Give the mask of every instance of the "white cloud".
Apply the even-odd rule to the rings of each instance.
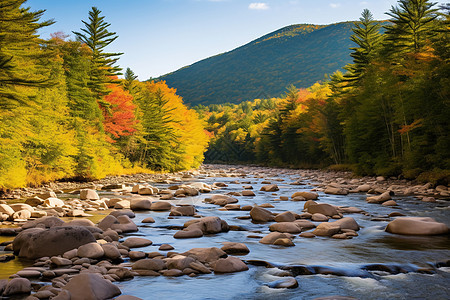
[[[248,8],[252,10],[268,10],[269,8],[269,7],[267,3],[263,3],[259,2],[257,3],[251,3]]]
[[[337,8],[341,6],[341,4],[339,3],[330,3],[329,7],[330,6],[332,8]]]

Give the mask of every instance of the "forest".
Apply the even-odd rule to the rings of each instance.
[[[112,175],[143,172],[184,170],[199,167],[205,157],[207,162],[244,163],[299,168],[317,168],[328,167],[338,170],[350,170],[360,175],[377,174],[436,182],[448,182],[450,178],[450,78],[449,4],[438,7],[428,0],[401,0],[387,12],[390,22],[376,22],[368,10],[364,10],[359,21],[353,23],[349,63],[343,72],[338,71],[307,88],[298,88],[293,85],[280,97],[243,102],[239,104],[214,104],[189,108],[180,96],[163,81],[154,80],[140,81],[130,68],[122,72],[117,63],[122,53],[109,53],[105,49],[119,37],[108,29],[110,25],[97,7],[93,7],[85,21],[80,21],[80,29],[74,29],[74,39],[59,31],[46,40],[39,36],[40,29],[53,24],[54,20],[41,20],[44,10],[32,11],[24,6],[26,0],[3,0],[0,7],[0,190],[36,185],[62,179],[90,180]]]
[[[338,170],[350,170],[360,175],[377,174],[427,181],[448,183],[450,178],[450,75],[449,60],[450,51],[449,30],[449,4],[437,7],[432,2],[424,0],[401,0],[387,13],[390,17],[389,23],[381,23],[374,20],[370,11],[364,10],[359,21],[354,23],[351,39],[354,43],[351,53],[352,62],[345,67],[346,73],[338,72],[306,89],[299,89],[292,85],[282,97],[232,104],[199,105],[195,108],[205,120],[211,136],[211,144],[205,155],[207,162],[251,163],[298,168],[327,167]]]
[[[128,69],[124,72],[116,65],[122,53],[108,53],[105,48],[118,38],[117,34],[108,30],[109,24],[98,8],[94,7],[89,11],[88,19],[80,22],[81,29],[74,31],[74,40],[60,32],[53,34],[50,39],[44,40],[38,34],[39,29],[54,24],[53,20],[41,20],[44,10],[32,11],[24,6],[26,0],[3,0],[0,4],[0,189],[5,189],[37,185],[45,182],[63,179],[73,179],[84,180],[101,178],[108,175],[155,171],[176,171],[198,167],[203,160],[203,154],[208,142],[202,123],[195,111],[186,107],[174,89],[169,88],[164,82],[138,81],[132,70]]]

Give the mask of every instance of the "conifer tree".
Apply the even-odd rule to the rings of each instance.
[[[119,56],[124,53],[113,53],[105,52],[105,48],[115,41],[118,37],[115,32],[110,32],[107,28],[111,25],[104,20],[105,16],[100,16],[101,12],[97,7],[93,7],[89,13],[89,22],[82,21],[86,28],[81,28],[81,32],[73,32],[81,42],[85,43],[92,50],[92,55],[90,75],[90,87],[95,94],[99,103],[103,108],[108,107],[108,103],[104,102],[102,98],[109,93],[106,85],[117,81],[111,78],[120,74],[121,68],[116,66]]]
[[[39,47],[43,42],[37,34],[37,30],[55,23],[53,20],[39,21],[45,10],[41,10],[33,12],[28,8],[21,7],[27,0],[4,0],[0,2],[0,107],[9,108],[23,104],[31,99],[16,91],[16,87],[21,86],[25,86],[42,87],[49,84],[49,72],[45,67],[37,65],[35,60],[48,54]]]
[[[401,52],[418,52],[426,45],[426,41],[436,33],[432,30],[433,22],[437,17],[437,9],[432,8],[437,3],[433,3],[428,0],[399,0],[398,7],[392,7],[386,14],[393,18],[391,20],[392,25],[386,26],[386,40],[391,50]]]
[[[374,58],[374,53],[382,38],[379,32],[381,26],[378,22],[374,21],[371,13],[368,9],[364,9],[359,22],[355,22],[352,30],[354,33],[349,39],[359,46],[350,48],[352,51],[350,55],[353,59],[353,64],[347,65],[346,70],[350,72],[345,75],[345,80],[352,82],[359,81],[363,75],[367,67]]]

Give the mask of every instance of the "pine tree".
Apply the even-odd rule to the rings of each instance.
[[[438,17],[437,10],[432,7],[437,3],[433,3],[428,0],[399,0],[398,7],[392,7],[386,14],[393,18],[391,20],[392,25],[385,26],[386,30],[386,40],[391,51],[400,52],[419,52],[426,44],[428,39],[436,34],[432,29],[434,20]]]
[[[359,46],[350,48],[353,52],[349,55],[353,58],[353,64],[347,65],[345,69],[349,72],[344,76],[345,80],[353,83],[359,81],[364,74],[368,66],[374,58],[374,54],[382,38],[381,34],[379,33],[381,26],[378,22],[374,21],[371,13],[368,9],[364,9],[359,22],[355,22],[352,30],[354,33],[349,39]]]
[[[115,32],[107,31],[110,24],[105,21],[104,16],[100,16],[101,12],[98,8],[92,6],[92,10],[89,13],[89,22],[82,21],[86,28],[81,28],[81,32],[73,32],[81,42],[85,43],[91,50],[92,54],[89,86],[95,94],[100,105],[105,108],[108,107],[108,103],[104,102],[102,98],[109,93],[107,86],[110,83],[114,83],[118,82],[112,78],[115,76],[120,75],[121,68],[116,66],[119,56],[124,53],[111,53],[105,52],[105,48],[115,41],[118,37]]]
[[[40,58],[44,57],[48,54],[41,49],[40,45],[44,43],[37,34],[38,29],[54,24],[54,20],[39,21],[45,10],[41,10],[33,12],[28,8],[21,7],[27,0],[4,0],[0,2],[0,101],[0,107],[5,108],[11,108],[31,100],[15,89],[20,86],[43,87],[49,84],[49,69],[35,63]]]

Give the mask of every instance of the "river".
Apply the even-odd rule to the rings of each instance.
[[[269,223],[254,223],[249,219],[237,218],[247,216],[249,211],[227,211],[216,205],[204,203],[209,194],[170,200],[172,204],[193,204],[201,216],[218,216],[229,224],[241,226],[245,231],[232,231],[190,239],[174,239],[173,234],[177,231],[166,229],[171,226],[181,226],[192,217],[168,217],[168,212],[137,212],[134,221],[139,227],[139,232],[125,235],[145,237],[153,241],[153,245],[138,250],[146,252],[155,252],[161,244],[171,244],[180,253],[196,247],[222,247],[222,242],[243,242],[250,249],[250,253],[240,257],[243,261],[260,260],[281,266],[278,268],[268,268],[251,264],[248,271],[222,275],[211,274],[194,277],[136,277],[132,280],[117,283],[123,293],[146,299],[309,299],[334,295],[348,296],[360,299],[450,299],[450,267],[435,264],[450,260],[450,239],[448,235],[427,237],[394,235],[384,231],[389,219],[385,217],[393,211],[409,216],[427,216],[450,226],[450,202],[444,199],[430,204],[410,196],[392,197],[398,204],[396,208],[367,203],[365,194],[353,193],[346,195],[330,195],[319,192],[319,202],[340,206],[353,206],[363,209],[367,214],[356,213],[344,215],[354,218],[361,227],[357,237],[343,240],[326,237],[304,238],[296,236],[293,248],[258,243],[259,238],[269,233]],[[288,211],[302,213],[304,202],[280,201],[280,196],[290,197],[294,192],[315,189],[314,180],[302,178],[296,170],[281,170],[265,173],[264,169],[256,169],[241,177],[201,176],[187,180],[183,183],[202,182],[211,185],[216,181],[228,185],[212,193],[242,192],[244,185],[252,185],[255,197],[237,197],[241,206],[268,203],[274,205],[269,210],[276,213]],[[290,268],[294,266],[313,267],[327,267],[347,276],[325,275],[296,275],[300,287],[293,289],[276,289],[266,286],[271,282],[283,279],[283,268]],[[382,264],[400,272],[367,271],[363,266]],[[274,193],[260,191],[263,180],[277,184],[280,190]],[[155,223],[142,225],[141,221],[150,216],[155,219]],[[162,190],[174,184],[150,183]],[[100,192],[101,196],[111,196],[111,192]],[[290,185],[298,180],[302,180],[300,185]],[[17,258],[15,264],[21,264]]]

